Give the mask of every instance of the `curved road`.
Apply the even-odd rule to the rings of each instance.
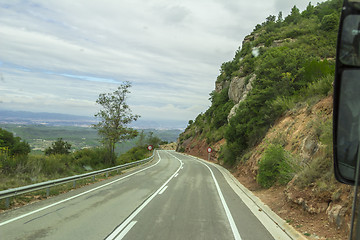
[[[117,177],[72,191],[52,198],[0,214],[0,239],[108,239],[154,239],[158,240],[179,239],[273,239],[292,239],[275,226],[263,225],[267,220],[260,220],[255,216],[258,209],[251,211],[231,186],[231,182],[220,172],[218,167],[198,159],[171,151],[157,151],[153,162],[135,169],[127,173]]]

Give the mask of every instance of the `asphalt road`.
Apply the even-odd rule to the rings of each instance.
[[[255,239],[291,239],[272,221],[262,215],[258,216],[259,209],[243,202],[241,194],[234,190],[234,184],[216,167],[201,160],[171,151],[156,151],[154,162],[137,168],[127,173],[99,183],[88,186],[39,202],[0,214],[0,239],[110,239],[167,239]]]

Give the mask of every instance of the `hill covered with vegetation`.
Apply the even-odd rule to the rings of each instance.
[[[275,120],[299,102],[314,101],[320,96],[326,95],[330,91],[334,75],[336,40],[342,0],[332,0],[313,6],[310,2],[308,6],[302,13],[295,5],[287,17],[283,18],[281,11],[277,17],[270,15],[265,22],[256,26],[251,34],[245,37],[241,47],[236,52],[233,60],[223,63],[216,81],[216,89],[210,94],[211,106],[206,112],[198,115],[195,121],[190,120],[186,131],[180,137],[180,143],[191,137],[198,136],[205,139],[210,145],[225,137],[227,145],[222,149],[220,156],[225,163],[232,165],[250,148],[259,143]],[[245,97],[238,101],[230,96],[231,83],[239,79],[244,82],[237,91],[244,91],[240,88],[251,89]],[[228,115],[233,112],[232,116]]]
[[[232,60],[222,64],[215,85],[215,90],[210,93],[211,105],[207,111],[198,115],[195,120],[190,120],[186,129],[179,137],[177,150],[208,159],[206,148],[213,147],[211,160],[224,165],[246,186],[260,196],[277,213],[305,235],[321,236],[327,239],[343,239],[348,233],[348,222],[350,218],[352,193],[350,187],[339,184],[334,178],[332,163],[332,98],[335,67],[335,57],[338,26],[342,4],[342,0],[331,0],[315,5],[310,3],[302,13],[295,5],[288,16],[283,17],[281,12],[276,16],[269,15],[263,23],[256,25],[252,32],[245,38]]]

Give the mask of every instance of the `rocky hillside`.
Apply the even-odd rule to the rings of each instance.
[[[311,105],[305,103],[299,104],[276,121],[260,143],[243,155],[241,161],[229,168],[235,177],[244,185],[251,190],[280,216],[291,224],[299,231],[314,237],[318,236],[322,239],[347,239],[352,201],[352,188],[337,182],[333,176],[331,148],[330,150],[332,115],[332,94]],[[286,184],[277,183],[269,188],[264,188],[258,183],[259,163],[264,157],[266,151],[273,145],[280,145],[296,165],[297,171],[293,178]],[[198,137],[192,137],[183,142],[182,146],[186,153],[208,160],[207,145],[206,140]],[[215,152],[211,155],[211,161],[223,164],[219,159],[219,152],[227,140],[223,139],[211,145]]]
[[[190,120],[187,129],[179,136],[177,150],[208,159],[207,147],[211,146],[214,150],[210,159],[228,167],[243,184],[252,190],[276,212],[306,236],[319,237],[326,239],[345,239],[349,229],[351,202],[351,191],[349,187],[337,183],[333,176],[332,161],[332,86],[334,75],[334,62],[338,22],[342,0],[331,0],[314,6],[310,5],[301,13],[294,5],[289,16],[283,19],[281,12],[277,17],[269,16],[264,23],[257,25],[251,34],[245,37],[240,48],[236,52],[233,60],[222,64],[220,72],[215,84],[215,90],[210,94],[211,106],[205,113],[199,114],[195,120]]]

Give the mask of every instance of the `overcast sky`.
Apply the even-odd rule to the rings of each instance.
[[[308,4],[309,0],[259,0],[255,1],[241,0],[49,0],[31,1],[21,0],[0,0],[0,109],[39,112],[50,112],[92,116],[99,110],[95,102],[100,93],[112,92],[124,81],[133,82],[128,101],[134,114],[140,114],[143,121],[165,121],[178,120],[183,122],[183,128],[192,119],[209,107],[209,93],[214,90],[215,81],[222,63],[231,60],[245,36],[251,33],[256,24],[263,23],[268,15],[276,15],[282,10],[284,18],[295,4],[302,12]],[[316,6],[317,1],[311,3]]]

